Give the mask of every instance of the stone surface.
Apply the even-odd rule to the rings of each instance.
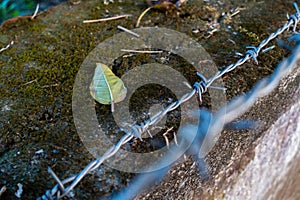
[[[257,199],[299,199],[300,195],[300,188],[299,184],[300,176],[300,158],[299,154],[300,146],[300,100],[300,65],[297,65],[291,73],[282,79],[278,87],[270,94],[258,100],[252,109],[241,118],[246,120],[250,116],[265,122],[265,127],[262,129],[247,131],[247,134],[254,134],[259,135],[258,139],[253,142],[244,150],[240,147],[236,148],[229,160],[223,167],[214,174],[214,163],[210,163],[211,180],[208,182],[203,182],[197,171],[193,160],[189,159],[178,164],[172,169],[163,182],[156,187],[152,188],[151,192],[147,192],[140,195],[135,199],[157,199],[161,198],[166,199],[174,198],[187,199]],[[234,134],[237,131],[224,131],[222,135],[225,139],[220,138],[222,142],[216,147],[223,150],[229,143],[225,141],[231,139],[230,134]],[[218,151],[215,150],[208,156],[215,157],[214,161],[218,163]],[[242,130],[237,132],[242,135]]]
[[[0,44],[2,48],[14,40],[14,46],[0,53],[0,154],[0,187],[5,186],[7,190],[0,195],[4,199],[16,199],[15,194],[20,182],[23,186],[22,199],[35,199],[56,184],[47,172],[47,167],[51,166],[58,176],[62,179],[78,173],[94,158],[86,150],[76,132],[72,116],[72,88],[76,74],[85,57],[101,42],[119,32],[117,24],[132,30],[140,13],[147,8],[147,3],[140,1],[125,1],[106,5],[98,1],[70,1],[39,14],[33,21],[28,17],[15,18],[6,22],[0,29]],[[196,164],[192,158],[185,158],[177,164],[157,187],[150,188],[135,199],[207,199],[220,198],[237,199],[238,197],[251,199],[255,195],[264,199],[271,198],[279,199],[283,198],[296,199],[299,195],[299,152],[299,111],[299,90],[300,80],[298,67],[286,77],[272,94],[258,100],[255,106],[240,119],[260,120],[264,125],[261,129],[246,131],[224,131],[217,146],[206,158],[211,176],[210,182],[204,182],[197,172]],[[245,52],[245,46],[255,45],[286,22],[286,12],[293,13],[292,1],[221,1],[201,1],[195,0],[183,5],[180,11],[163,12],[159,11],[152,11],[143,18],[142,26],[161,26],[182,32],[190,36],[202,45],[211,55],[218,66],[234,63],[237,59],[234,51]],[[246,92],[261,78],[271,74],[277,63],[290,53],[286,50],[277,47],[259,58],[259,66],[250,62],[222,77],[227,89],[228,99]],[[129,184],[133,175],[113,170],[104,165],[97,172],[84,178],[74,190],[76,199],[88,199],[108,196]],[[144,55],[130,60],[126,58],[119,58],[114,67],[117,76],[147,60],[153,62],[153,57]],[[121,14],[132,14],[133,18],[125,18],[120,20],[94,24],[82,24],[83,20],[114,16]],[[240,13],[233,17],[221,16],[224,12],[229,13],[230,9],[237,7],[242,8]],[[102,108],[105,118],[105,124],[111,124],[110,106]],[[186,69],[184,74],[195,81],[198,76]],[[204,95],[204,103],[209,107],[209,97]],[[258,194],[255,188],[258,184],[264,190]],[[248,173],[255,169],[260,170],[260,174]],[[170,65],[175,66],[182,65],[175,60]],[[216,32],[210,30],[211,26],[217,28]],[[261,181],[256,185],[257,177]],[[287,34],[281,38],[288,38]]]
[[[282,116],[265,132],[263,137],[258,140],[258,144],[255,148],[255,156],[237,178],[233,186],[225,189],[225,199],[300,199],[300,132],[300,103],[299,98],[300,88],[298,88],[296,92],[298,101],[282,114]]]

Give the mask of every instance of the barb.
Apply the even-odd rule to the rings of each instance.
[[[134,137],[142,139],[142,134],[146,132],[151,126],[155,126],[168,112],[174,110],[197,94],[200,102],[202,101],[202,96],[216,79],[233,70],[239,66],[252,59],[257,64],[257,58],[260,53],[265,51],[263,49],[268,43],[279,35],[293,26],[293,31],[295,31],[300,18],[300,14],[299,9],[296,3],[293,3],[297,13],[287,17],[288,21],[280,28],[276,32],[272,33],[269,37],[262,41],[258,47],[247,47],[246,55],[235,63],[225,67],[211,78],[207,79],[198,73],[198,76],[203,80],[195,83],[191,92],[184,95],[177,101],[172,103],[163,110],[159,112],[141,124],[132,126],[130,130],[125,130],[126,134],[121,138],[117,144],[106,151],[103,156],[93,161],[89,164],[77,175],[60,181],[53,171],[52,175],[58,184],[54,186],[52,190],[48,190],[40,199],[59,199],[65,196],[69,196],[72,189],[90,172],[96,169],[107,159],[115,154],[119,150],[121,146],[129,141]],[[237,98],[229,103],[226,108],[227,112],[222,111],[225,107],[220,108],[213,118],[213,125],[207,132],[209,137],[205,137],[203,142],[196,141],[194,145],[192,143],[192,154],[193,154],[200,149],[198,157],[202,158],[205,153],[211,148],[212,140],[218,136],[222,129],[220,121],[225,119],[225,122],[229,122],[246,111],[246,110],[252,106],[256,98],[267,94],[275,88],[281,78],[288,73],[300,56],[300,37],[299,34],[294,36],[296,43],[295,49],[290,57],[282,62],[276,69],[273,74],[269,79],[265,78],[256,85],[252,91],[245,96]],[[63,186],[71,181],[72,183],[67,187]]]
[[[216,73],[213,77],[209,79],[207,84],[209,86],[217,79],[224,75],[224,74],[229,72],[233,70],[237,67],[252,59],[257,63],[257,57],[262,50],[268,43],[279,35],[283,33],[284,31],[289,30],[290,27],[293,26],[293,32],[297,31],[296,30],[297,25],[300,19],[300,14],[299,9],[296,3],[294,3],[294,6],[296,10],[296,13],[290,16],[288,16],[288,20],[282,27],[278,29],[267,38],[262,41],[259,45],[258,47],[248,47],[249,50],[246,53],[245,57],[240,59],[234,64],[232,64],[226,67],[221,71]]]
[[[128,134],[125,134],[119,141],[117,144],[106,151],[103,156],[93,161],[86,166],[77,176],[73,176],[63,181],[59,181],[59,179],[49,167],[48,171],[49,170],[51,174],[58,183],[51,191],[48,190],[45,195],[37,199],[52,199],[55,194],[57,194],[56,198],[54,199],[59,199],[65,196],[69,196],[69,194],[73,189],[81,180],[83,178],[91,171],[92,171],[98,168],[104,161],[112,156],[119,150],[122,145],[126,143],[133,138],[133,136]],[[63,184],[65,184],[70,182],[73,181],[70,186],[68,186],[65,190]]]
[[[213,121],[208,132],[208,137],[205,137],[201,151],[199,154],[203,157],[210,151],[213,146],[213,140],[215,141],[220,135],[223,128],[220,122],[227,124],[240,116],[250,109],[256,101],[256,99],[265,96],[273,91],[278,85],[280,80],[285,76],[296,66],[296,62],[300,59],[300,34],[296,34],[290,38],[296,41],[296,45],[292,52],[291,56],[281,62],[276,68],[271,76],[262,79],[254,86],[252,90],[245,95],[238,97],[227,103],[227,105],[222,107],[214,114]]]
[[[294,49],[292,55],[288,58],[282,61],[276,68],[274,73],[269,78],[264,78],[257,83],[252,90],[245,95],[240,96],[232,100],[222,107],[214,114],[210,111],[204,110],[200,112],[201,118],[200,126],[190,125],[182,128],[183,135],[186,140],[190,137],[191,133],[199,131],[198,136],[200,137],[207,134],[210,137],[205,137],[204,141],[200,138],[196,138],[196,143],[191,145],[190,149],[188,151],[189,154],[197,153],[198,157],[194,158],[198,161],[200,174],[205,176],[205,169],[206,165],[203,161],[203,158],[213,145],[212,141],[219,137],[223,128],[220,125],[224,123],[224,118],[227,124],[243,114],[254,105],[256,99],[267,95],[272,92],[274,88],[278,85],[280,80],[290,71],[294,68],[297,61],[300,60],[300,34],[297,34],[294,39],[298,40],[298,44]],[[136,177],[129,186],[125,188],[119,193],[114,195],[112,199],[114,200],[127,199],[131,199],[138,195],[142,190],[144,188],[149,185],[153,185],[157,180],[161,180],[167,173],[171,166],[167,166],[169,167],[149,173],[142,174]],[[162,157],[161,163],[165,159],[171,160],[169,155]],[[250,123],[247,127],[251,127],[254,123]],[[224,116],[224,109],[228,112]],[[246,123],[250,121],[242,121]],[[199,144],[203,143],[203,147]],[[174,144],[173,144],[170,148],[174,147]],[[195,113],[198,115],[199,111]]]

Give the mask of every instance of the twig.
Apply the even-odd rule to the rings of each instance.
[[[14,41],[10,41],[12,42],[5,47],[0,49],[0,53],[6,50],[12,45],[14,44]]]
[[[43,88],[41,89],[45,88],[58,86],[60,84],[55,83],[55,84],[48,85],[44,85],[42,86],[38,83],[37,79],[33,79],[35,80],[32,80],[21,85],[24,86],[28,85],[34,82],[37,83],[38,87]]]
[[[42,86],[38,84],[39,87],[43,89],[43,88],[54,87],[58,86],[60,84],[54,83],[56,84],[46,85]]]
[[[6,186],[3,186],[0,191],[0,198],[2,195],[6,190],[7,189]]]
[[[167,10],[172,6],[176,7],[178,10],[178,7],[182,6],[180,5],[186,1],[184,0],[179,0],[175,3],[170,2],[172,1],[162,0],[164,1],[152,1],[152,6],[148,7],[147,9],[143,11],[141,15],[139,17],[136,24],[136,27],[139,27],[140,22],[142,18],[149,10],[153,8],[156,9],[162,10],[163,9]]]
[[[158,51],[144,50],[132,50],[126,49],[122,49],[120,50],[124,52],[135,53],[145,53],[156,54],[163,53],[163,51]]]
[[[32,19],[34,19],[36,16],[38,12],[39,8],[39,4],[37,4],[35,11],[31,18]]]
[[[178,142],[177,137],[175,132],[173,132],[174,140],[175,143],[178,147]]]
[[[236,8],[232,14],[230,14],[230,17],[234,17],[236,15],[240,13],[240,9],[238,7],[237,10]]]
[[[127,14],[123,14],[125,15],[120,15],[112,17],[99,19],[91,20],[84,20],[83,23],[92,23],[101,22],[113,20],[119,19],[132,16],[133,15]]]
[[[149,10],[153,8],[152,6],[143,11],[141,15],[139,17],[136,24],[136,27],[139,27],[140,22],[142,18]]]
[[[167,135],[173,128],[172,126],[171,128],[167,129],[167,131],[163,134],[164,140],[165,138],[167,148],[169,148],[169,141]],[[177,144],[177,137],[176,140],[175,138],[176,142],[175,143]]]
[[[23,86],[30,84],[34,82],[38,82],[37,81],[35,78],[34,80],[32,80],[23,84]]]
[[[139,38],[140,36],[140,35],[126,28],[121,26],[117,26],[118,29],[123,30],[123,31],[133,35]]]

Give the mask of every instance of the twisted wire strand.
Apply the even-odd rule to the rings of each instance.
[[[295,2],[294,6],[296,10],[296,14],[290,15],[287,22],[281,27],[276,30],[276,32],[270,34],[270,36],[261,42],[258,47],[248,46],[245,56],[237,61],[236,63],[229,65],[222,70],[217,72],[213,77],[207,80],[204,76],[199,73],[197,73],[203,80],[194,84],[194,89],[189,93],[185,95],[180,99],[178,101],[174,102],[165,109],[157,114],[155,117],[139,125],[134,125],[134,136],[141,139],[141,136],[149,126],[154,125],[161,119],[169,112],[177,108],[183,103],[188,100],[197,92],[198,97],[200,102],[202,102],[202,94],[206,92],[213,82],[223,76],[224,74],[229,72],[242,65],[249,60],[253,59],[256,64],[258,64],[257,57],[262,49],[264,47],[272,40],[282,33],[287,30],[293,25],[293,31],[295,31],[298,23],[300,19],[300,14],[298,6]]]
[[[192,125],[188,125],[182,128],[182,135],[188,139],[190,132],[194,132],[199,130],[206,133],[211,138],[207,138],[210,140],[214,139],[218,135],[220,135],[223,128],[220,124],[228,123],[234,120],[243,114],[253,106],[257,98],[260,98],[269,94],[278,86],[280,80],[290,71],[294,68],[297,61],[300,60],[300,36],[298,33],[295,38],[294,38],[298,44],[294,48],[291,55],[280,63],[277,66],[274,72],[271,76],[261,79],[249,92],[244,95],[239,96],[235,98],[230,101],[225,105],[220,108],[214,113],[207,111],[200,112],[201,119],[206,119],[204,118],[210,116],[214,121],[206,120],[202,121],[198,126]],[[134,179],[129,186],[125,188],[118,193],[113,196],[112,200],[132,199],[139,194],[141,190],[147,186],[152,185],[158,180],[162,180],[169,170],[173,166],[171,165],[164,169],[159,170],[149,173],[141,174]],[[203,148],[201,152],[196,152],[202,154],[197,159],[203,157]],[[166,156],[161,160],[166,159],[171,160],[169,156]],[[169,147],[173,148],[175,144]],[[226,109],[226,113],[225,114],[224,109]],[[199,113],[197,111],[197,116]]]
[[[205,153],[210,151],[213,146],[213,142],[219,137],[223,127],[221,124],[226,124],[234,120],[243,114],[247,111],[253,106],[257,99],[267,95],[271,93],[278,85],[281,79],[289,73],[296,66],[296,62],[300,59],[300,34],[296,34],[290,38],[296,41],[296,45],[292,51],[292,53],[289,57],[284,60],[277,66],[272,75],[262,79],[251,89],[251,91],[242,96],[235,98],[220,108],[218,110],[214,115],[212,123],[205,139],[203,143],[203,147],[199,153],[202,157],[207,154]]]
[[[296,13],[289,16],[288,14],[287,18],[288,16],[288,21],[281,27],[276,30],[276,32],[270,34],[270,36],[262,41],[259,45],[258,47],[250,46],[246,47],[249,49],[246,53],[245,57],[240,59],[234,64],[232,64],[226,67],[221,71],[219,71],[211,78],[207,81],[207,85],[208,87],[217,79],[224,75],[224,74],[229,72],[233,70],[237,67],[243,64],[247,61],[251,59],[253,59],[256,64],[258,63],[257,58],[257,57],[262,49],[264,47],[272,40],[282,33],[287,30],[293,25],[293,32],[295,32],[297,26],[300,19],[300,12],[297,4],[294,1],[294,7],[296,11]]]
[[[152,126],[156,125],[167,113],[178,108],[182,104],[190,99],[196,94],[197,94],[200,102],[202,102],[202,94],[206,92],[207,90],[215,80],[223,76],[224,74],[229,72],[248,61],[248,60],[253,59],[256,64],[257,62],[257,57],[262,49],[266,45],[280,34],[287,30],[293,25],[293,31],[295,32],[298,23],[300,19],[300,12],[298,7],[296,3],[293,3],[297,13],[288,16],[288,21],[280,28],[275,32],[270,34],[270,36],[261,42],[258,47],[249,46],[244,57],[240,59],[235,63],[227,66],[222,71],[218,71],[213,77],[207,79],[201,74],[197,73],[203,80],[195,83],[191,92],[186,94],[182,96],[179,100],[172,103],[163,110],[159,112],[149,119],[139,125],[132,126],[130,131],[125,131],[126,133],[119,141],[118,143],[107,150],[104,155],[88,164],[79,174],[70,177],[62,181],[59,180],[52,170],[48,170],[53,177],[57,183],[51,190],[47,190],[43,196],[40,199],[46,200],[59,199],[65,196],[68,196],[72,189],[90,172],[96,169],[107,159],[114,155],[121,147],[123,145],[128,142],[134,137],[142,139],[142,134]],[[212,135],[216,135],[217,131],[213,131],[217,129],[216,127],[211,129]],[[65,188],[64,185],[70,182],[72,182],[69,186]],[[299,42],[298,38],[300,37],[296,37],[298,42]]]

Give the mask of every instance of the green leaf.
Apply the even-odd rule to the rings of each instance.
[[[95,75],[94,73],[93,79],[90,85],[90,92],[93,98],[97,101],[102,104],[112,104],[112,112],[114,111],[114,107],[113,104],[121,101],[125,99],[127,91],[126,87],[124,85],[123,81],[119,78],[111,71],[109,67],[104,64],[100,63],[96,63],[97,66],[95,70]]]

